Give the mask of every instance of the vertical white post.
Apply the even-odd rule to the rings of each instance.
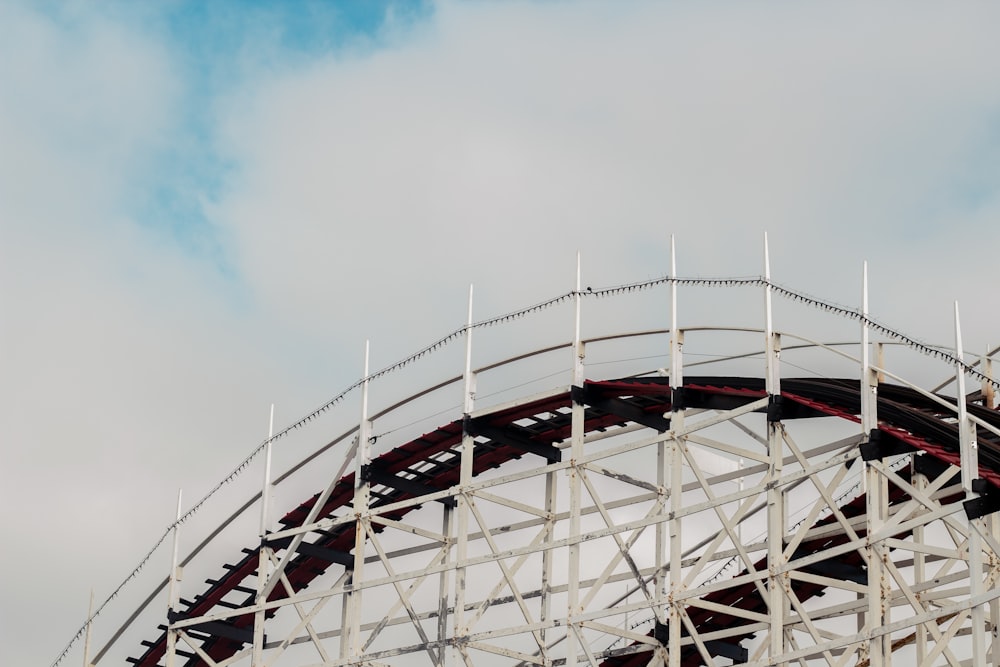
[[[581,612],[579,604],[581,510],[582,501],[580,472],[577,465],[583,454],[585,407],[575,397],[572,402],[571,429],[571,462],[567,470],[569,477],[569,535],[570,545],[568,550],[567,617],[566,667],[575,667],[580,649],[580,639],[577,632],[575,617]],[[584,363],[585,351],[581,336],[581,258],[578,252],[574,297],[575,310],[573,352],[573,387],[582,387],[584,383]]]
[[[928,634],[926,624],[918,624],[915,629],[915,664],[922,665],[927,655]],[[916,550],[913,553],[913,561],[914,585],[921,585],[926,579],[926,556],[923,552]],[[913,471],[912,482],[917,491],[925,492],[928,486],[928,480],[926,475]],[[913,528],[913,539],[916,544],[923,544],[925,539],[925,529],[923,525],[918,525]],[[921,600],[921,609],[926,610],[928,606],[926,602]]]
[[[870,342],[868,281],[868,265],[865,261],[863,265],[862,289],[861,357],[862,374],[861,381],[861,412],[863,437],[868,438],[872,430],[877,429],[877,395],[878,379],[872,367],[870,359]]]
[[[472,481],[475,443],[474,436],[463,426],[460,467],[459,491],[456,495],[457,509],[455,608],[453,614],[453,638],[457,639],[467,635],[469,631],[465,624],[465,596],[467,569],[466,564],[468,548],[469,516],[469,499],[467,494]],[[467,320],[465,332],[465,349],[463,395],[463,415],[467,421],[474,408],[476,387],[476,378],[472,368],[473,302],[473,285],[470,284],[468,301]]]
[[[867,550],[868,556],[868,608],[867,629],[873,630],[889,622],[891,604],[888,575],[883,562],[890,556],[882,544],[872,541],[869,537]],[[881,465],[881,461],[873,461],[865,464],[866,494],[866,534],[870,536],[877,533],[888,519],[888,479],[879,472],[877,465]],[[869,663],[872,667],[887,667],[891,662],[891,634],[870,638],[867,647]]]
[[[954,305],[957,408],[962,486],[967,499],[979,496],[973,490],[973,483],[979,476],[978,442],[974,423],[968,417],[963,345],[958,302]],[[968,542],[969,558],[970,595],[974,597],[984,594],[983,566],[984,563],[981,532],[985,530],[985,522],[981,519],[970,519]],[[986,663],[985,612],[982,604],[971,609],[972,636],[973,648],[972,667],[985,667]]]
[[[877,426],[877,396],[878,378],[870,363],[870,340],[868,288],[868,267],[866,261],[863,266],[862,295],[860,407],[861,413],[862,439],[867,443]],[[888,579],[883,562],[886,553],[882,546],[869,540],[867,551],[868,563],[868,629],[874,629],[888,622],[890,613]],[[888,517],[888,491],[887,480],[880,473],[875,462],[865,463],[863,475],[866,492],[866,531],[869,536],[876,534]],[[891,659],[891,636],[883,635],[869,640],[867,647],[870,663],[874,667],[887,664]]]
[[[474,408],[475,396],[475,377],[472,366],[472,345],[473,323],[473,306],[474,286],[470,284],[469,290],[466,327],[465,334],[466,343],[465,352],[465,359],[463,377],[464,381],[463,400],[463,412],[466,414],[471,413]]]
[[[585,351],[581,331],[581,308],[582,304],[581,279],[581,256],[578,251],[577,256],[574,301],[574,348],[573,381],[574,386],[582,387],[585,379],[584,366]]]
[[[448,632],[448,607],[450,595],[450,573],[444,569],[439,575],[439,601],[437,631],[437,639],[439,643],[439,647],[436,652],[435,667],[445,667],[447,651],[445,643]],[[453,510],[449,504],[441,504],[443,513],[442,520],[442,535],[451,542],[453,529]],[[444,558],[446,565],[450,557],[450,547]]]
[[[961,479],[963,487],[967,494],[972,494],[972,482],[979,476],[978,463],[978,444],[975,437],[968,437],[976,432],[971,429],[968,419],[966,400],[966,382],[964,364],[964,356],[958,303],[956,300],[954,308],[955,343],[956,369],[956,404],[960,430]]]
[[[916,664],[923,664],[928,654],[928,635],[927,624],[918,624],[915,629],[915,656]],[[918,550],[913,552],[913,576],[915,585],[919,585],[926,581],[926,555]],[[911,460],[912,474],[912,483],[915,489],[925,493],[929,485],[929,481],[926,475],[917,471],[915,463],[918,459],[913,456]],[[925,540],[925,525],[916,525],[913,530],[913,539],[916,544],[923,544]],[[927,611],[929,604],[921,598],[921,609]],[[879,358],[878,367],[884,368],[884,361]],[[878,371],[878,379],[881,383],[883,377],[881,371]],[[881,343],[878,350],[879,357],[882,355]]]
[[[364,377],[361,388],[361,417],[359,425],[355,472],[355,494],[354,498],[355,532],[354,563],[351,580],[349,629],[350,635],[349,647],[351,656],[356,658],[361,655],[363,648],[361,636],[362,593],[359,587],[362,581],[366,547],[366,528],[369,521],[370,484],[365,478],[365,472],[372,459],[371,444],[371,435],[372,427],[368,417],[370,341],[366,340],[364,355]]]
[[[990,643],[989,664],[1000,665],[1000,600],[994,600],[989,603],[989,619],[992,630]],[[993,367],[990,348],[987,346],[987,351],[981,361],[981,370],[985,377],[982,383],[983,405],[989,409],[996,409]],[[994,540],[1000,539],[1000,517],[995,513],[991,513],[986,519],[986,527]],[[996,568],[996,553],[991,558],[990,568]]]
[[[769,394],[775,395],[775,392],[780,392],[779,352],[775,344],[773,326],[772,303],[772,295],[768,239],[766,231],[764,237],[764,267],[765,289],[765,337],[766,359],[765,375],[766,387]]]
[[[552,594],[551,596],[554,557],[553,548],[543,550],[542,557],[542,569],[540,622],[544,625],[552,618]],[[555,533],[557,506],[557,495],[558,481],[555,472],[550,472],[546,474],[545,499],[545,510],[546,514],[545,527],[546,532],[545,541],[551,543],[555,538]],[[547,646],[546,640],[547,634],[546,628],[543,627],[539,632],[543,645]],[[543,660],[548,660],[547,649],[541,656]]]
[[[84,640],[83,653],[83,667],[91,667],[89,659],[91,636],[91,629],[93,621],[94,595],[93,587],[90,592],[86,627]]]
[[[263,480],[261,502],[261,517],[259,534],[263,539],[266,535],[270,518],[270,508],[272,487],[271,480],[272,454],[273,424],[274,426],[274,404],[270,404],[269,414],[268,438],[265,444]]]
[[[881,370],[885,368],[885,345],[881,341],[875,344],[876,356],[876,364],[879,370],[876,371],[876,382],[880,383],[884,382],[884,372]]]
[[[555,555],[554,550],[550,548],[542,551],[542,559],[540,613],[540,621],[543,625],[539,632],[542,646],[541,657],[543,661],[549,661],[548,641],[548,633],[544,625],[552,619],[552,588],[553,566]],[[550,471],[545,474],[545,542],[550,543],[555,540],[555,532],[556,526],[558,478],[556,472]]]
[[[988,352],[981,357],[980,367],[982,372],[985,377],[982,381],[981,386],[984,407],[991,409],[996,409],[995,390],[992,380],[993,376],[992,359]]]
[[[168,589],[168,611],[166,659],[166,667],[175,667],[177,631],[172,629],[173,617],[177,610],[179,599],[179,582],[182,577],[178,563],[179,555],[179,533],[182,503],[182,490],[178,489],[176,517],[173,529],[173,539],[170,575]]]
[[[668,661],[669,667],[681,667],[682,603],[679,599],[683,587],[682,568],[682,541],[681,537],[682,523],[680,513],[683,508],[683,479],[682,474],[683,452],[683,440],[675,435],[669,442],[669,498],[670,502],[669,525],[669,558]],[[672,393],[670,424],[671,431],[676,433],[682,430],[684,421],[684,407],[680,400],[683,384],[683,333],[678,326],[677,297],[677,272],[675,240],[671,236],[671,269],[670,296],[671,302],[670,319],[671,323],[670,346],[670,385]]]
[[[996,666],[1000,664],[1000,600],[993,599],[988,606],[991,631],[989,645],[989,664]],[[986,518],[987,525],[990,535],[994,541],[1000,540],[1000,516],[994,512]],[[997,554],[991,554],[989,567],[994,573],[997,566],[996,559]]]
[[[270,507],[272,447],[274,412],[274,404],[270,405],[268,434],[264,450],[264,467],[261,500],[261,514],[259,531],[260,543],[257,577],[257,587],[255,603],[259,606],[265,604],[267,595],[266,587],[271,566],[270,558],[271,550],[267,543],[267,535]],[[266,617],[265,610],[261,609],[254,613],[253,644],[251,667],[258,667],[263,665],[263,650],[264,628]]]
[[[742,474],[738,479],[737,488],[740,493],[744,492],[745,486],[745,478]],[[737,537],[743,544],[742,535],[742,521],[736,525],[737,531]],[[737,464],[740,472],[742,472],[745,466],[745,462],[744,458],[740,457]],[[740,504],[736,504],[737,510]]]
[[[767,496],[768,545],[767,560],[769,572],[768,586],[769,600],[769,654],[772,661],[784,653],[784,622],[787,599],[784,593],[788,575],[777,573],[783,564],[783,542],[785,534],[785,517],[783,492],[777,483],[782,474],[783,460],[783,435],[780,419],[780,339],[773,329],[771,277],[767,233],[764,238],[765,306],[765,341],[766,359],[765,378],[766,390],[771,402],[769,406],[767,421],[768,447],[769,458]]]
[[[341,632],[339,650],[339,655],[342,660],[346,660],[350,654],[351,630],[350,625],[352,601],[351,594],[347,587],[354,581],[349,573],[345,573],[345,591],[341,599]]]
[[[683,332],[679,329],[678,320],[677,295],[677,272],[675,237],[671,236],[671,252],[670,313],[671,330],[670,341],[670,387],[675,390],[680,388],[683,384],[683,360],[682,356],[683,338]],[[672,414],[672,419],[677,418],[683,419],[683,411],[674,409],[677,414]],[[672,421],[671,426],[672,430],[676,430]]]

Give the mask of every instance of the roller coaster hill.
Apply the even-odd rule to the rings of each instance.
[[[475,321],[470,290],[467,324],[397,364],[371,373],[366,349],[362,378],[311,414],[271,435],[207,496],[186,509],[179,498],[176,521],[132,575],[95,611],[54,665],[83,653],[84,665],[182,666],[484,666],[907,665],[1000,665],[1000,520],[1000,423],[990,356],[966,357],[956,306],[953,344],[925,344],[869,316],[865,277],[860,308],[835,305],[773,282],[766,267],[763,276],[747,278],[662,278],[604,289],[576,288],[528,309]],[[747,325],[681,326],[677,307],[706,294],[729,298],[735,293],[755,307],[758,319]],[[556,321],[566,337],[527,351],[502,348],[550,327]],[[794,333],[774,326],[777,301],[783,314],[805,312],[817,333]],[[240,483],[243,503],[228,515],[217,506]],[[631,311],[660,322],[617,331]],[[429,382],[428,357],[451,372]]]

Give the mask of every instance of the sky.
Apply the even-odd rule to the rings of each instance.
[[[463,325],[469,285],[475,283],[477,318],[509,311],[572,289],[578,251],[585,285],[613,285],[665,275],[673,234],[681,276],[759,276],[766,231],[775,281],[839,303],[858,305],[862,262],[869,261],[872,313],[918,339],[951,343],[953,302],[959,300],[966,348],[978,352],[999,341],[995,303],[1000,210],[1000,7],[989,3],[485,2],[26,2],[0,2],[0,400],[5,478],[0,505],[5,534],[0,583],[0,663],[49,665],[84,621],[91,587],[100,603],[131,570],[172,520],[177,488],[197,499],[266,436],[268,406],[275,402],[277,426],[289,424],[360,377],[364,340],[372,340],[372,368],[380,368]],[[521,328],[510,336],[529,345],[545,336]],[[744,296],[722,296],[737,318]]]

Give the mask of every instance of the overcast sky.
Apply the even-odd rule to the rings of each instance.
[[[91,586],[100,601],[124,577],[170,521],[177,487],[197,498],[247,454],[266,432],[267,404],[278,403],[278,425],[287,424],[358,378],[363,340],[372,338],[373,367],[382,367],[462,324],[468,285],[474,283],[481,318],[570,290],[577,251],[582,252],[585,283],[601,287],[665,274],[670,237],[676,235],[681,275],[759,275],[763,232],[769,232],[774,280],[841,303],[857,305],[862,261],[871,262],[873,313],[921,339],[951,342],[951,303],[960,300],[969,350],[998,342],[996,261],[1000,228],[1000,6],[990,3],[508,3],[0,2],[0,421],[3,426],[0,663],[48,665],[82,623]]]

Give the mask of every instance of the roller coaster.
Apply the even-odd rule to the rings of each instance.
[[[264,443],[264,488],[219,526],[259,511],[262,527],[187,599],[180,590],[194,586],[180,574],[218,531],[182,560],[175,545],[171,574],[86,664],[104,665],[150,613],[150,600],[164,600],[160,620],[127,658],[137,667],[407,665],[584,665],[610,667],[725,665],[1000,665],[1000,559],[1000,413],[995,408],[991,360],[965,361],[956,311],[956,346],[948,350],[919,343],[873,320],[866,310],[835,306],[778,286],[766,276],[746,281],[667,278],[606,290],[577,289],[559,298],[575,305],[574,340],[474,368],[471,342],[479,324],[470,320],[450,338],[465,341],[465,371],[373,414],[369,408],[370,371],[357,383],[361,419],[273,480],[270,471],[272,439]],[[680,327],[677,318],[677,286],[734,283],[761,289],[764,327]],[[581,304],[588,298],[653,287],[670,289],[670,328],[582,337]],[[858,324],[859,339],[849,345],[818,341],[773,329],[772,296],[807,302]],[[555,355],[572,361],[569,382],[492,402],[476,391],[484,377]],[[650,372],[593,378],[589,359],[600,346],[638,346],[642,340],[662,347],[667,364]],[[378,427],[428,396],[461,393],[462,403],[429,430],[403,437]],[[929,358],[951,383],[928,390],[886,367],[887,349],[892,346]],[[756,350],[692,363],[684,352],[691,339],[722,335],[757,340]],[[276,521],[269,520],[274,486],[306,468],[324,483],[308,490]],[[831,357],[850,374],[782,377],[783,361],[798,350]],[[758,374],[687,374],[698,365],[725,369],[735,359],[758,365]],[[339,456],[339,472],[316,462],[331,452]]]

